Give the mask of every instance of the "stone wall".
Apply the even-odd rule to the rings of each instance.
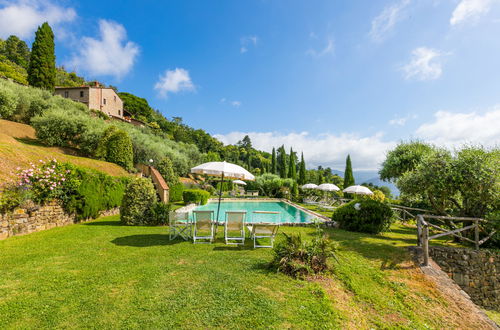
[[[25,209],[17,209],[12,213],[4,214],[0,214],[0,240],[17,235],[21,235],[67,225],[77,223],[76,217],[73,215],[66,214],[61,206],[56,202],[51,202],[46,205],[33,208],[29,210]],[[119,213],[119,208],[114,209],[101,212],[101,216],[115,215]]]
[[[475,250],[471,249],[430,246],[429,253],[432,258],[441,268],[445,272],[468,294],[475,303],[483,307],[500,311],[500,253],[489,250]]]

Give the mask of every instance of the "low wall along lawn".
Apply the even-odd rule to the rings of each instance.
[[[445,272],[467,293],[476,304],[486,308],[500,311],[500,253],[490,250],[477,250],[470,249],[432,246],[429,250],[430,256],[441,268]]]
[[[57,227],[73,224],[79,222],[74,215],[67,214],[58,202],[53,201],[46,204],[46,205],[37,207],[33,210],[21,209],[17,209],[12,213],[4,214],[0,214],[0,240],[17,235],[22,235]],[[101,216],[115,215],[119,213],[119,208],[113,209],[101,212]]]

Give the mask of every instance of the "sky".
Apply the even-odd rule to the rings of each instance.
[[[55,32],[57,63],[86,77],[117,86],[119,90],[145,98],[168,118],[176,116],[192,127],[204,129],[225,143],[235,143],[248,133],[256,148],[268,151],[282,144],[304,154],[309,167],[320,165],[343,171],[346,157],[350,153],[355,170],[377,170],[387,152],[402,140],[418,139],[454,149],[466,143],[492,147],[500,144],[500,0],[302,0],[134,1],[0,0],[0,39],[15,34],[31,44],[38,25],[47,20]]]

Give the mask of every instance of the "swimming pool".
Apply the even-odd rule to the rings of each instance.
[[[267,222],[290,223],[312,223],[317,217],[312,214],[299,209],[292,205],[281,201],[221,201],[219,221],[224,221],[226,211],[247,211],[246,222]],[[215,218],[217,215],[217,207],[218,203],[215,201],[209,201],[206,205],[198,206],[195,210],[213,210]],[[279,215],[271,214],[254,214],[253,211],[264,211],[279,212]]]

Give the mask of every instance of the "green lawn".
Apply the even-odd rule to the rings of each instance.
[[[399,225],[393,226],[392,231],[380,236],[352,233],[333,229],[327,232],[341,244],[335,273],[306,281],[297,280],[268,271],[266,265],[271,259],[271,249],[252,250],[250,242],[244,247],[226,246],[220,238],[216,244],[195,245],[179,240],[169,242],[166,227],[132,227],[119,225],[118,217],[106,217],[87,223],[58,228],[0,241],[0,328],[198,328],[370,328],[377,327],[422,328],[441,328],[445,326],[465,326],[460,309],[441,296],[411,263],[404,246],[415,243],[413,229]],[[287,232],[299,232],[306,237],[311,237],[313,228],[281,228]]]

